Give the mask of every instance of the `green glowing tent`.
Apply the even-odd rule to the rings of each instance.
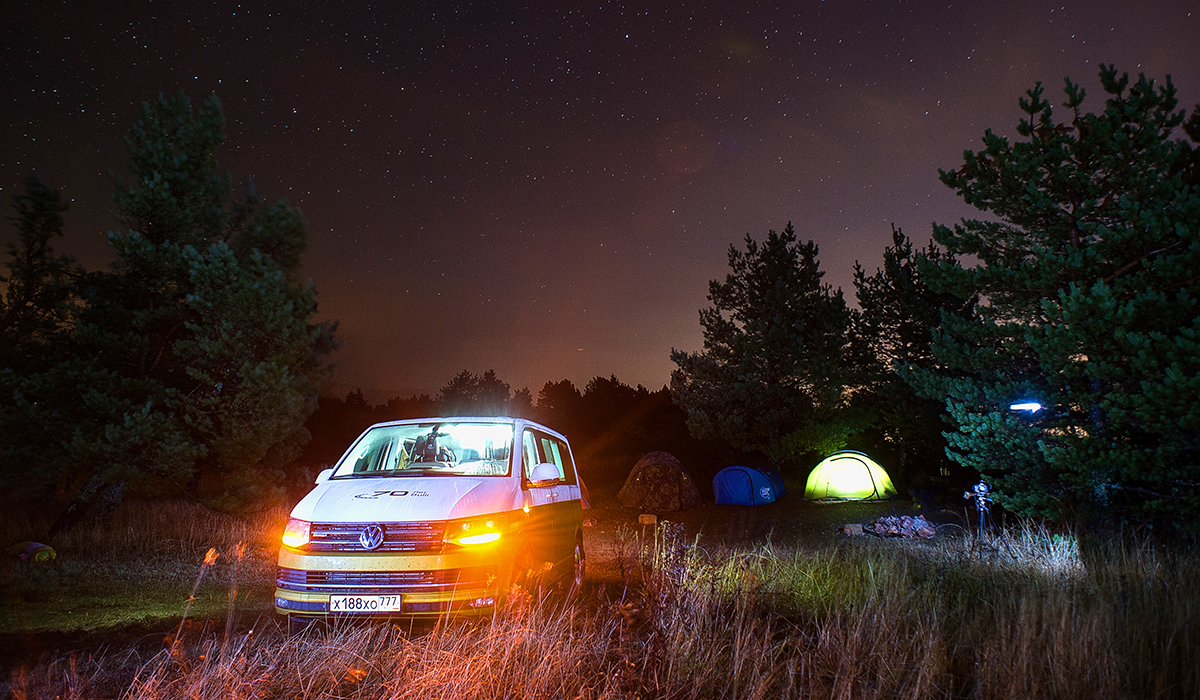
[[[889,476],[881,466],[865,454],[856,451],[844,450],[829,455],[812,470],[806,483],[805,498],[812,500],[882,500],[895,496],[897,492]]]

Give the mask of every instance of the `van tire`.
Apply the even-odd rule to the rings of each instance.
[[[571,584],[571,591],[577,591],[581,589],[586,575],[586,557],[583,544],[582,533],[577,533],[576,542],[573,553],[573,564]]]

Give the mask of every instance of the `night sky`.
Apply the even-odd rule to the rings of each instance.
[[[817,241],[826,279],[853,300],[852,264],[875,270],[894,223],[923,245],[933,222],[950,223],[974,213],[937,181],[937,168],[956,168],[987,128],[1015,136],[1018,97],[1040,79],[1058,104],[1064,75],[1089,87],[1088,110],[1100,110],[1099,63],[1176,82],[1182,108],[1200,103],[1200,5],[1194,1],[944,2],[853,2],[699,3],[541,2],[533,10],[503,3],[383,2],[6,2],[0,20],[0,194],[6,206],[32,171],[71,200],[66,237],[57,244],[93,270],[110,261],[104,233],[115,228],[109,172],[124,170],[123,137],[149,96],[185,90],[195,102],[214,91],[224,104],[229,139],[218,157],[239,183],[251,175],[268,201],[286,197],[309,222],[310,246],[303,265],[319,291],[320,317],[339,320],[343,341],[330,394],[361,386],[370,400],[435,392],[458,372],[494,369],[502,380],[537,393],[547,380],[570,379],[580,387],[597,374],[656,389],[670,380],[670,349],[699,350],[708,280],[725,276],[728,246],[794,222],[799,237]],[[16,237],[6,224],[0,242]]]

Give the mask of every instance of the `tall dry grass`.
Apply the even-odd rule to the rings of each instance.
[[[560,596],[515,592],[493,619],[442,623],[415,630],[394,624],[341,624],[288,639],[268,615],[250,630],[185,634],[177,645],[157,651],[112,650],[102,655],[64,657],[13,673],[9,690],[17,698],[49,697],[200,698],[865,698],[1191,698],[1200,696],[1200,592],[1200,556],[1119,539],[1091,546],[1085,563],[1071,533],[1052,534],[1028,522],[996,539],[960,538],[932,546],[862,540],[817,550],[766,543],[751,549],[712,548],[665,522],[644,537],[631,530],[613,547],[627,576],[617,589],[589,586],[580,600],[566,605]]]
[[[274,573],[269,564],[273,564],[287,511],[282,508],[274,508],[249,516],[232,516],[214,512],[198,504],[184,501],[144,502],[132,501],[123,504],[107,517],[84,522],[50,542],[59,555],[53,567],[30,567],[23,576],[56,575],[70,578],[148,576],[158,580],[190,581],[195,574],[196,564],[212,547],[220,553],[232,552],[239,544],[244,547],[243,555],[266,565],[245,568],[241,576],[254,576],[260,572]],[[0,531],[2,542],[37,541],[50,526],[52,513],[29,511],[8,514]],[[227,557],[215,569],[214,576],[229,578],[232,563]]]
[[[192,614],[208,617],[222,616],[228,600],[254,598],[262,606],[270,600],[279,532],[287,514],[281,509],[246,517],[220,515],[188,502],[150,503],[128,502],[106,518],[82,524],[51,543],[57,551],[56,560],[29,565],[9,556],[0,560],[0,635],[45,634],[60,631],[73,633],[153,625],[155,619],[178,619],[190,594],[198,597]],[[19,514],[9,512],[0,522],[0,542],[4,547],[27,540],[37,540],[50,524],[50,513]],[[206,570],[205,587],[191,592],[201,562],[212,548],[217,559]],[[0,650],[14,643],[0,636]]]

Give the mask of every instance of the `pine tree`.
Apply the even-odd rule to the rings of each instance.
[[[906,379],[916,369],[932,369],[936,363],[932,349],[932,333],[940,324],[943,313],[962,314],[973,302],[950,295],[934,293],[925,283],[919,270],[920,262],[937,265],[947,256],[932,240],[925,249],[916,250],[900,229],[892,228],[892,244],[883,251],[883,266],[870,275],[856,262],[854,281],[860,313],[856,315],[852,336],[858,348],[860,372],[853,401],[864,413],[872,417],[872,424],[882,439],[871,450],[872,455],[893,452],[899,467],[893,474],[921,486],[941,478],[941,470],[946,464],[944,431],[949,428],[944,419],[943,402],[918,395]]]
[[[203,488],[213,506],[257,507],[283,492],[275,467],[296,456],[307,437],[302,422],[315,409],[318,385],[336,343],[333,324],[312,322],[316,309],[316,290],[299,280],[299,257],[308,240],[301,214],[283,202],[266,208],[249,183],[238,198],[231,196],[231,175],[218,172],[215,152],[224,140],[224,117],[215,96],[195,108],[182,94],[148,102],[126,141],[133,184],[116,181],[118,218],[128,229],[108,235],[116,258],[110,269],[81,276],[73,290],[77,302],[67,352],[45,371],[28,376],[11,417],[41,427],[22,440],[39,442],[39,450],[15,450],[25,463],[6,465],[57,476],[58,487],[83,482],[51,533],[68,528],[91,506],[118,500],[126,486],[155,479],[194,491]]]
[[[584,442],[583,433],[588,430],[589,418],[584,408],[581,391],[569,380],[565,379],[558,382],[547,381],[539,392],[535,412],[536,420],[569,436],[574,444]]]
[[[17,229],[19,243],[7,245],[8,275],[0,275],[0,336],[0,367],[12,371],[29,371],[38,357],[53,353],[64,337],[71,320],[71,283],[80,272],[72,258],[56,253],[53,247],[53,239],[62,236],[65,212],[68,208],[57,191],[45,186],[35,175],[26,178],[24,194],[13,196],[13,206],[17,216],[11,218]]]
[[[822,283],[815,242],[799,243],[790,222],[781,234],[771,230],[761,244],[747,235],[744,250],[731,246],[728,255],[731,271],[723,281],[711,280],[708,297],[713,306],[700,312],[705,348],[693,354],[673,349],[671,359],[679,367],[672,375],[671,387],[676,401],[687,414],[689,428],[697,438],[722,438],[738,449],[758,450],[778,459],[792,459],[841,447],[854,427],[843,420],[849,379],[846,357],[851,316],[840,291]]]
[[[493,369],[489,369],[482,375],[477,375],[465,369],[457,375],[440,390],[438,397],[442,415],[451,416],[504,416],[509,414],[513,398],[510,385],[500,380]],[[521,404],[519,410],[526,410],[524,403],[526,398],[522,393],[518,400]]]
[[[67,351],[75,313],[73,284],[82,272],[71,258],[54,252],[53,239],[62,236],[66,206],[59,193],[43,184],[35,175],[26,179],[24,193],[13,196],[17,242],[8,244],[7,275],[0,276],[0,383],[0,480],[9,494],[27,492],[31,481],[41,486],[54,483],[59,475],[56,464],[46,464],[39,459],[54,436],[48,434],[43,416],[53,406],[65,408],[76,403],[77,389],[47,376]],[[59,400],[39,405],[39,401],[55,395]]]
[[[957,431],[949,435],[953,458],[994,478],[1002,504],[1024,515],[1157,518],[1165,522],[1182,514],[1200,515],[1200,317],[1195,284],[1200,266],[1200,192],[1193,146],[1175,130],[1185,121],[1169,79],[1161,86],[1141,75],[1134,84],[1110,66],[1102,66],[1099,77],[1108,96],[1102,113],[1084,113],[1085,91],[1068,79],[1064,88],[1067,120],[1058,120],[1039,83],[1019,102],[1024,115],[1014,142],[988,131],[981,152],[966,151],[961,169],[941,172],[942,181],[990,218],[935,228],[935,237],[954,257],[932,262],[923,272],[933,288],[965,298],[978,294],[981,300],[973,317],[946,316],[933,345],[939,366],[918,379],[925,395],[946,401]],[[1046,408],[1029,416],[1008,408],[1020,400],[1035,400]],[[1196,118],[1186,125],[1192,139],[1200,137]],[[965,268],[960,261],[971,255],[978,263]]]
[[[316,407],[320,379],[325,375],[325,357],[333,347],[328,325],[309,323],[317,312],[316,292],[311,285],[290,284],[284,267],[257,247],[246,247],[242,257],[222,241],[203,252],[188,249],[190,291],[185,300],[191,317],[174,349],[192,388],[180,409],[189,428],[202,439],[209,457],[200,463],[208,478],[219,480],[228,507],[265,501],[282,493],[281,466],[298,457],[309,436],[303,424]]]

